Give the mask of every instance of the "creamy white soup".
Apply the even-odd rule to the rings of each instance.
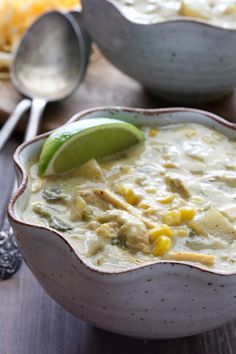
[[[152,0],[111,0],[127,17],[136,22],[144,23],[148,24],[149,23],[159,22],[176,18],[187,17],[208,21],[213,24],[226,28],[236,28],[236,1],[230,0]]]
[[[236,270],[236,142],[209,128],[198,124],[179,124],[158,128],[142,127],[146,137],[145,142],[121,153],[101,161],[91,160],[80,167],[62,175],[42,178],[38,177],[38,164],[34,162],[29,165],[30,186],[31,192],[28,202],[22,213],[23,220],[40,225],[48,226],[64,235],[82,257],[86,258],[88,263],[104,271],[119,271],[162,260],[183,261],[210,269],[228,272]]]

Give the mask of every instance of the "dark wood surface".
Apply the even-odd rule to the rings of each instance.
[[[205,334],[187,338],[146,342],[109,333],[92,327],[71,315],[58,305],[44,292],[24,263],[20,270],[12,279],[5,281],[0,281],[0,354],[141,354],[236,354],[236,322]],[[100,58],[97,63],[93,63],[80,90],[72,97],[63,103],[50,106],[45,114],[49,120],[52,115],[55,122],[57,114],[66,119],[73,113],[82,109],[100,105],[113,104],[146,107],[169,106],[144,93],[140,86],[120,73]],[[20,137],[15,136],[0,155],[0,208],[2,216],[2,209],[6,207],[13,173],[12,154],[15,148],[20,143]],[[220,114],[226,118],[236,121],[236,94],[232,95],[213,105],[206,105],[202,107]],[[9,89],[7,99],[11,103],[9,113],[19,98],[8,83],[7,85]],[[53,126],[56,123],[51,124],[43,128],[44,130]]]

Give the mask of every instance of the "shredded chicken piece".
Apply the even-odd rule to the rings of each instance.
[[[149,253],[149,242],[145,225],[141,222],[137,223],[136,221],[128,221],[120,228],[119,235],[123,240],[123,237],[126,241],[127,247],[134,250],[141,251],[145,253]]]
[[[86,202],[88,204],[92,206],[94,206],[101,209],[102,210],[107,210],[108,208],[108,202],[105,202],[107,201],[101,199],[97,194],[96,196],[95,190],[91,189],[87,190],[82,190],[78,191],[78,195],[80,195]]]
[[[101,225],[96,229],[96,234],[101,237],[107,239],[113,239],[118,237],[119,230],[118,225],[116,222],[112,221],[111,222],[105,223]]]
[[[139,222],[141,221],[137,218],[131,215],[126,211],[118,210],[108,210],[101,215],[102,216],[97,217],[97,220],[102,223],[113,221],[119,224],[120,225],[122,225],[128,221],[134,219]]]
[[[128,203],[124,201],[116,195],[110,191],[105,189],[98,189],[94,191],[95,194],[105,201],[111,204],[116,208],[124,210],[128,210],[130,207]]]
[[[149,220],[144,217],[140,215],[138,215],[138,213],[137,209],[130,205],[119,197],[113,193],[108,190],[104,189],[97,189],[96,191],[95,189],[95,194],[105,201],[113,205],[115,208],[124,210],[128,211],[131,215],[138,218],[149,228],[153,228],[155,225],[149,221]]]
[[[191,197],[191,195],[184,183],[179,178],[170,176],[166,176],[165,179],[165,181],[168,186],[172,192],[175,192],[179,194],[182,198],[187,199]]]
[[[85,226],[87,230],[88,229],[94,231],[100,226],[100,223],[98,221],[94,220],[93,220],[90,222]]]
[[[143,222],[137,218],[131,215],[125,211],[117,210],[109,210],[96,219],[100,222],[105,223],[116,222],[119,226],[119,237],[126,242],[127,247],[137,251],[141,251],[145,253],[149,253],[149,239],[147,230]]]
[[[222,182],[224,184],[229,187],[234,188],[236,187],[236,174],[235,172],[229,173],[231,172],[226,173],[224,170],[224,172],[220,172],[217,174],[213,175],[216,181]]]

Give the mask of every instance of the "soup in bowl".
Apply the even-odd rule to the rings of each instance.
[[[165,21],[165,20],[180,19],[198,19],[225,28],[229,28],[236,29],[236,0],[164,0],[166,1],[158,0],[155,1],[151,0],[111,0],[123,13],[126,16],[131,20],[139,23],[148,24]]]
[[[138,81],[149,91],[159,97],[173,102],[190,103],[205,102],[218,99],[231,92],[236,85],[236,62],[235,1],[219,2],[221,6],[212,5],[215,1],[182,1],[178,0],[153,2],[141,0],[128,1],[122,0],[105,0],[101,2],[94,0],[82,1],[82,14],[83,22],[92,38],[97,44],[104,55],[110,62],[126,74]]]
[[[234,203],[236,164],[235,129],[233,125],[209,113],[185,109],[175,109],[144,111],[140,110],[107,108],[79,113],[73,120],[106,117],[129,122],[139,127],[144,132],[145,140],[129,149],[102,159],[90,159],[82,165],[63,174],[38,176],[38,159],[46,136],[41,136],[23,145],[16,151],[15,160],[23,179],[19,189],[9,206],[9,215],[25,260],[45,290],[57,301],[74,314],[94,325],[119,333],[144,338],[165,338],[196,334],[221,325],[234,317],[236,289],[235,282],[235,251],[236,237],[235,224],[236,216]]]

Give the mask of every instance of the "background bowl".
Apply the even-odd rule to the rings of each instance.
[[[106,58],[122,71],[139,82],[151,92],[168,101],[190,103],[205,102],[217,99],[232,91],[236,84],[236,30],[226,29],[195,20],[174,20],[151,24],[138,24],[130,21],[112,4],[107,0],[100,1],[94,0],[82,0],[83,11],[82,15],[84,23],[88,31],[99,47]]]
[[[39,153],[43,143],[48,134],[44,134],[27,143],[22,144],[15,153],[15,161],[21,184],[16,194],[10,202],[8,211],[10,222],[14,230],[19,245],[25,260],[34,275],[47,293],[70,312],[93,325],[107,330],[126,335],[143,338],[167,338],[191,335],[206,331],[219,326],[234,318],[236,311],[236,273],[226,274],[207,270],[200,266],[172,261],[162,261],[121,272],[101,272],[86,263],[86,259],[82,258],[68,241],[59,233],[48,228],[27,223],[21,220],[21,211],[24,207],[30,192],[26,168],[29,160],[36,157]],[[215,129],[232,138],[236,138],[236,131],[235,126],[209,113],[195,110],[185,109],[144,110],[119,108],[102,108],[82,112],[75,116],[72,120],[101,117],[110,117],[127,121],[139,125],[164,125],[183,122],[191,122],[203,124]]]

